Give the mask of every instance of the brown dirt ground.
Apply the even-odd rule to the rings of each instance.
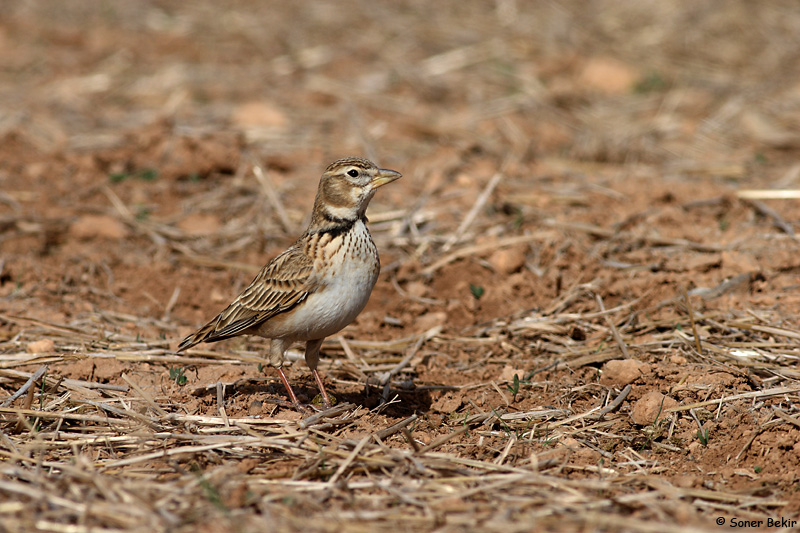
[[[716,520],[796,519],[800,513],[800,371],[798,199],[743,200],[742,190],[799,188],[800,170],[800,15],[792,2],[554,2],[366,2],[59,2],[37,0],[0,6],[0,404],[46,363],[46,379],[0,410],[0,530],[167,530],[503,530],[714,530]],[[325,344],[321,371],[332,394],[352,406],[343,419],[304,430],[273,369],[260,369],[261,338],[237,338],[174,356],[176,342],[217,312],[248,283],[255,271],[302,232],[320,172],[333,158],[363,154],[405,175],[378,193],[368,212],[384,268],[368,305],[356,322]],[[320,446],[314,454],[301,443],[257,451],[207,447],[164,458],[138,459],[203,433],[185,417],[222,421],[215,383],[225,383],[224,409],[229,419],[285,423],[287,442],[302,433]],[[393,459],[373,467],[352,448],[359,441],[416,413],[414,425],[358,449]],[[294,357],[287,374],[308,401],[316,394],[311,372]],[[22,407],[62,414],[32,424]],[[410,359],[385,388],[375,384],[407,355]],[[121,424],[68,418],[64,413],[111,416]],[[600,417],[592,413],[615,399],[630,384],[621,405]],[[71,439],[101,433],[106,444]],[[111,444],[137,434],[141,444]],[[146,519],[120,509],[148,509]],[[159,482],[138,494],[136,482]],[[314,489],[334,475],[338,483]]]

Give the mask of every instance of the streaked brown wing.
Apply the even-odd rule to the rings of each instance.
[[[312,280],[313,263],[299,247],[292,246],[264,267],[249,286],[223,311],[197,332],[185,338],[178,347],[178,351],[186,349],[200,342],[212,342],[235,336],[267,320],[280,313],[288,311],[304,300],[314,288]]]

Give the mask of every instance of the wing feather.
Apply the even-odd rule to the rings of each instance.
[[[290,310],[306,299],[315,288],[313,277],[313,262],[298,245],[294,245],[274,259],[263,268],[251,283],[230,305],[201,329],[185,338],[178,347],[178,351],[184,350],[200,342],[211,342],[233,337],[279,314]]]

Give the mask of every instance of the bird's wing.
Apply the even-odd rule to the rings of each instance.
[[[222,312],[194,334],[187,336],[178,347],[179,352],[201,342],[212,342],[235,336],[281,313],[288,311],[306,299],[309,294],[315,290],[316,284],[313,280],[313,262],[303,251],[301,247],[295,245],[275,258],[262,269],[250,285]]]

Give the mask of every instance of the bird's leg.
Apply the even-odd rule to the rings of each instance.
[[[315,368],[312,372],[314,376],[323,399],[324,404],[326,408],[331,408],[332,405],[323,384],[323,382],[317,370]]]
[[[284,353],[291,343],[284,339],[273,339],[270,345],[269,364],[276,368],[295,408],[302,413],[306,411],[305,407],[300,403],[282,368],[284,357]]]
[[[307,341],[305,352],[305,359],[307,364],[312,371],[317,384],[325,406],[327,408],[331,408],[331,403],[330,401],[322,380],[317,370],[317,366],[319,361],[319,350],[324,339],[319,339],[315,340]]]
[[[283,383],[288,392],[293,404],[298,411],[302,412],[306,411],[305,407],[300,403],[284,372],[282,368],[277,368],[278,372]]]

